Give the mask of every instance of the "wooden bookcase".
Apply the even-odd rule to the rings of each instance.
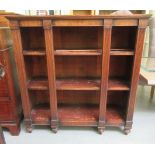
[[[148,24],[148,19],[151,15],[132,15],[118,16],[107,15],[103,16],[44,16],[40,17],[34,16],[9,16],[10,23],[14,45],[15,56],[18,70],[19,81],[21,90],[26,128],[28,132],[32,132],[32,125],[50,125],[53,131],[57,132],[58,126],[94,126],[98,127],[98,131],[102,133],[106,126],[114,126],[119,127],[124,126],[124,133],[129,133],[132,126],[132,122],[137,86],[139,77],[139,73],[145,30]]]

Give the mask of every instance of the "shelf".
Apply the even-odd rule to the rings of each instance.
[[[98,80],[92,80],[76,79],[59,79],[61,80],[56,80],[56,84],[57,90],[100,90],[100,81]],[[30,80],[27,84],[27,88],[30,90],[48,90],[48,83],[47,78],[37,78]]]
[[[98,80],[93,80],[77,79],[61,79],[56,81],[57,90],[100,90],[100,81]]]
[[[40,103],[36,105],[34,105],[36,106],[32,108],[31,113],[31,118],[33,123],[41,125],[45,125],[48,124],[46,125],[50,124],[50,120],[51,116],[50,111],[50,107],[48,103]]]
[[[106,125],[109,126],[119,126],[124,125],[124,121],[125,123],[124,118],[124,111],[123,113],[122,109],[125,109],[120,106],[114,105],[109,105],[107,106],[106,117]]]
[[[129,82],[119,79],[110,79],[108,85],[108,90],[119,91],[126,91],[130,90]]]
[[[98,56],[102,55],[102,50],[100,49],[97,50],[93,49],[95,50],[91,49],[90,50],[88,49],[86,50],[55,50],[54,53],[56,56],[77,56],[75,55],[80,56],[80,55],[83,56],[89,56],[87,55],[94,56]],[[119,49],[112,49],[110,53],[110,55],[117,56],[132,56],[134,55],[134,51],[133,50]],[[44,56],[46,55],[46,51],[42,50],[23,50],[23,55],[28,56]]]
[[[23,55],[28,56],[45,56],[46,55],[46,51],[42,50],[23,50]]]
[[[84,56],[89,56],[87,55],[94,56],[98,56],[102,54],[102,50],[100,49],[97,50],[93,49],[89,49],[85,50],[55,50],[54,52],[56,56],[77,56],[75,55],[81,56],[79,55]]]
[[[134,54],[134,50],[128,49],[111,49],[110,54],[112,56],[133,56]]]
[[[90,105],[86,104],[84,105],[62,105],[58,107],[58,115],[60,123],[60,125],[65,126],[97,126],[98,122],[99,114],[99,107],[96,105]],[[42,104],[37,104],[36,106],[32,108],[31,113],[32,122],[36,124],[43,125],[50,124],[51,119],[50,121],[51,116],[50,112],[50,108],[49,104],[45,103],[40,103]]]
[[[30,90],[48,90],[48,83],[47,78],[37,78],[30,80],[27,84],[27,88]]]
[[[60,124],[63,126],[96,126],[98,124],[99,114],[99,106],[97,105],[92,105],[88,104],[82,105],[75,105],[71,104],[73,105],[60,105],[58,108],[58,113]]]

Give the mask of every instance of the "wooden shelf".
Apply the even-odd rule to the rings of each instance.
[[[108,85],[108,90],[124,91],[126,91],[130,90],[130,87],[128,82],[121,79],[110,79]]]
[[[58,116],[60,123],[60,125],[65,126],[97,126],[99,117],[99,106],[97,105],[91,105],[87,104],[83,105],[77,105],[73,104],[71,105],[67,104],[69,105],[59,105],[58,110]],[[33,107],[31,111],[32,121],[33,123],[41,125],[49,125],[50,123],[50,107],[48,103],[40,103]],[[118,106],[110,105],[108,105],[106,113],[106,126],[119,126],[124,125],[124,112],[122,111],[122,107]]]
[[[43,125],[50,124],[50,119],[51,117],[50,112],[50,108],[49,103],[40,103],[36,105],[34,105],[36,106],[32,108],[31,113],[32,122],[35,124]]]
[[[55,50],[54,52],[56,56],[74,56],[78,55],[81,56],[79,55],[84,56],[89,56],[87,55],[94,56],[98,56],[102,54],[102,50],[100,49],[96,50],[98,49],[94,50],[96,49],[89,49],[85,50]]]
[[[58,79],[60,80],[56,80],[56,86],[57,90],[100,90],[100,81],[98,80],[93,80],[77,79]],[[37,78],[30,80],[27,84],[27,88],[30,90],[48,90],[48,82],[46,78]]]
[[[122,109],[124,110],[124,108],[120,106],[114,105],[109,105],[107,106],[106,115],[106,125],[109,126],[119,126],[124,125],[125,120],[124,119],[124,112],[123,113]]]
[[[48,90],[48,83],[47,78],[37,78],[33,79],[29,81],[28,80],[27,87],[30,91],[31,90]]]
[[[88,104],[82,105],[78,105],[72,104],[74,105],[62,105],[58,106],[58,117],[61,125],[64,126],[97,126],[98,122],[99,114],[99,106],[97,105],[92,105]],[[42,104],[38,104],[34,107],[33,107],[31,112],[32,118],[33,123],[42,125],[46,124],[50,124],[50,111],[49,104],[45,103],[40,103]]]
[[[88,104],[84,105],[77,105],[74,104],[70,105],[60,105],[58,108],[58,115],[60,123],[63,126],[97,126],[99,117],[99,106],[97,105],[92,105]]]
[[[61,80],[57,80],[56,83],[57,90],[100,90],[100,82],[99,80],[95,80],[81,79],[59,79]]]
[[[45,56],[46,55],[46,51],[44,50],[23,50],[23,55],[28,56]]]
[[[134,54],[134,50],[128,49],[111,49],[110,54],[110,55],[115,56],[133,56]]]

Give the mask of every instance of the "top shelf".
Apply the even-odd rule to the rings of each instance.
[[[133,56],[134,54],[134,50],[130,49],[111,49],[110,54],[110,55],[115,56]]]
[[[66,49],[63,49],[59,50],[54,50],[54,55],[57,56],[98,56],[102,55],[102,49],[88,49],[74,50],[76,49],[70,50]],[[134,50],[126,49],[111,49],[110,54],[112,56],[133,56],[134,54]],[[28,56],[44,56],[46,55],[46,51],[44,50],[23,50],[23,55]]]
[[[102,50],[100,49],[88,49],[84,50],[83,49],[79,50],[55,50],[54,53],[55,55],[60,56],[64,56],[69,55],[74,56],[79,55],[83,56],[81,55],[93,55],[91,56],[95,55],[98,56],[96,55],[101,55],[102,54]]]
[[[28,56],[45,56],[46,55],[46,51],[44,50],[23,50],[23,55]]]
[[[7,19],[22,20],[43,19],[105,19],[103,18],[108,19],[124,19],[124,18],[128,19],[132,19],[143,18],[141,19],[145,18],[144,19],[151,17],[151,14],[135,14],[127,15],[129,14],[125,15],[113,15],[109,14],[111,15],[92,15],[94,16],[90,15],[57,15],[41,16],[34,16],[18,15],[7,15],[6,17]]]

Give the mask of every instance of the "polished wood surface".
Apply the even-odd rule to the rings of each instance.
[[[7,13],[3,14],[0,14],[0,65],[2,70],[1,74],[3,74],[2,72],[4,71],[4,76],[0,77],[0,122],[1,126],[7,128],[13,136],[14,135],[18,135],[20,131],[20,124],[22,109],[21,105],[20,92],[18,88],[17,78],[16,74],[16,70],[13,53],[11,36],[9,26],[8,20],[4,17],[6,14]]]
[[[13,38],[17,68],[23,103],[24,114],[26,126],[28,132],[32,132],[32,125],[50,125],[54,133],[57,132],[59,126],[94,126],[98,127],[99,134],[103,132],[107,126],[113,126],[117,127],[124,126],[124,131],[127,135],[131,129],[133,116],[136,92],[138,81],[141,56],[143,45],[144,33],[147,26],[150,15],[144,15],[127,15],[121,16],[117,15],[93,16],[51,16],[12,16],[6,17],[9,19]]]

